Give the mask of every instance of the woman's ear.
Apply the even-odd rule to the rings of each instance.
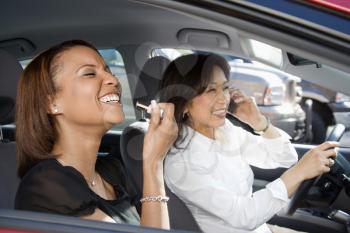
[[[188,117],[188,109],[186,108],[184,108],[182,115],[182,120],[186,120]]]
[[[59,108],[58,104],[55,103],[55,101],[53,101],[52,97],[49,97],[49,103],[48,112],[49,114],[56,115],[62,113],[60,108]]]
[[[59,107],[55,104],[50,104],[49,109],[49,113],[55,115],[60,114],[61,113]]]

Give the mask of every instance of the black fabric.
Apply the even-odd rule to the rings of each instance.
[[[99,196],[90,189],[82,174],[74,168],[69,166],[63,166],[54,159],[48,159],[40,162],[29,171],[23,178],[18,189],[15,201],[15,208],[21,210],[27,210],[74,216],[84,216],[91,215],[97,207],[112,218],[118,223],[139,224],[140,218],[135,208],[132,204],[133,197],[127,191],[125,174],[118,160],[110,156],[105,156],[97,158],[96,170],[105,181],[112,185],[117,196],[117,200],[106,200]]]
[[[151,100],[156,99],[157,94],[159,90],[160,83],[163,77],[163,74],[170,63],[170,60],[166,58],[161,56],[156,56],[158,57],[153,57],[147,60],[142,69],[137,83],[135,87],[134,98],[134,105],[138,101],[144,104],[149,104]]]

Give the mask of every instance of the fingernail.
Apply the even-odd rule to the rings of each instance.
[[[337,148],[336,146],[334,149],[336,153],[336,156],[338,154],[339,150],[338,146]]]
[[[156,107],[157,103],[155,100],[151,100],[151,105],[152,107]]]
[[[155,100],[151,100],[151,103],[147,110],[147,113],[151,114],[152,110],[157,106],[157,102]]]
[[[237,98],[236,100],[235,98],[235,103],[240,103],[242,100],[242,98]]]
[[[147,113],[150,114],[151,114],[152,110],[152,106],[150,105],[147,109]]]

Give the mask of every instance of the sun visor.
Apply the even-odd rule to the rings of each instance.
[[[9,53],[13,55],[18,58],[27,56],[34,51],[35,51],[35,47],[33,43],[30,41],[26,39],[20,38],[16,38],[18,39],[15,39],[0,41],[0,48],[5,50]]]
[[[196,49],[224,49],[226,50],[230,48],[230,40],[229,36],[224,33],[216,31],[211,30],[197,29],[181,29],[177,34],[177,38],[180,43],[182,47],[191,47],[191,45],[196,45]]]

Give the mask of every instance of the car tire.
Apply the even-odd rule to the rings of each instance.
[[[327,127],[327,126],[323,118],[322,118],[320,113],[313,111],[312,116],[312,143],[315,144],[320,144],[324,142],[326,137]]]

